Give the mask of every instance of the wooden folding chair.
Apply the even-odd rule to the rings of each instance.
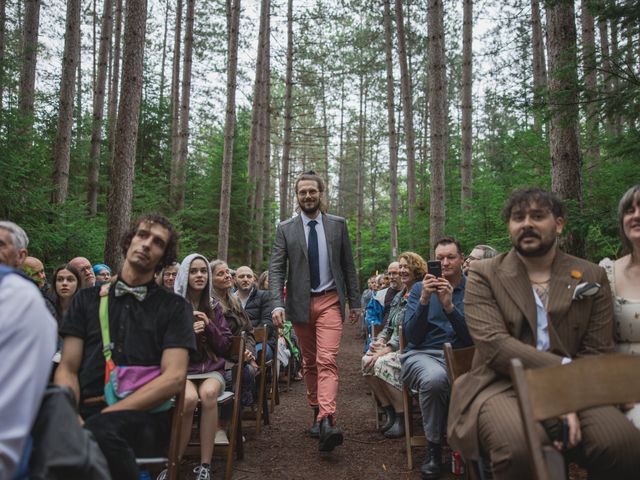
[[[637,375],[640,370],[640,356],[618,354],[591,356],[577,359],[567,365],[525,370],[519,358],[511,360],[511,377],[517,396],[530,456],[532,460],[535,478],[539,480],[566,479],[566,471],[563,457],[553,446],[543,445],[536,431],[536,423],[572,412],[576,412],[599,406],[633,403],[640,401],[640,382]]]
[[[371,392],[375,414],[375,420],[376,430],[380,430],[380,425],[384,412],[379,404],[378,400],[373,392]],[[369,337],[370,341],[374,341],[382,329],[382,325],[377,325],[372,323],[370,327]]]
[[[139,466],[150,465],[166,465],[167,471],[167,480],[178,480],[180,456],[179,457],[180,440],[180,436],[182,421],[184,414],[184,405],[185,383],[183,383],[182,390],[174,399],[174,404],[172,410],[172,414],[170,438],[170,442],[167,451],[167,456],[151,457],[144,457],[136,458],[136,462]]]
[[[221,452],[226,458],[226,465],[225,480],[231,480],[233,475],[234,459],[234,452],[236,460],[242,460],[244,451],[243,449],[241,416],[242,406],[241,401],[242,375],[242,371],[244,367],[245,331],[239,336],[232,337],[232,342],[227,355],[232,359],[237,362],[233,368],[232,380],[233,382],[233,392],[226,392],[218,399],[218,407],[233,402],[232,413],[229,428],[229,445],[215,445],[214,452],[214,456],[218,456]],[[186,451],[184,455],[200,455],[200,446],[199,435],[192,435]],[[194,430],[197,432],[199,428],[199,419],[194,414]]]
[[[474,346],[462,348],[454,349],[450,343],[445,343],[443,347],[449,380],[452,390],[456,379],[463,374],[471,370],[472,363],[475,350]],[[467,468],[465,471],[464,478],[472,480],[483,478],[483,475],[480,471],[481,468],[480,463],[466,460]]]
[[[259,385],[258,390],[258,396],[256,404],[256,412],[255,416],[256,424],[256,432],[261,434],[262,424],[269,425],[269,410],[267,400],[266,386],[267,376],[267,368],[272,368],[273,359],[267,362],[266,358],[267,348],[267,326],[263,325],[254,329],[254,336],[257,344],[262,344],[262,349],[257,360],[258,368]]]
[[[278,406],[280,402],[279,397],[279,383],[278,379],[279,373],[279,363],[278,359],[279,347],[279,342],[276,335],[275,346],[273,350],[273,358],[271,364],[271,379],[270,402],[270,412],[274,413],[276,404]]]
[[[420,446],[421,447],[426,447],[427,443],[426,437],[422,434],[418,434],[414,433],[414,424],[413,419],[414,413],[413,408],[414,398],[417,392],[412,392],[408,386],[403,381],[402,393],[404,410],[405,432],[405,445],[407,457],[407,462],[409,470],[413,469],[412,447]],[[406,342],[402,325],[399,326],[400,346],[400,355],[404,352]]]

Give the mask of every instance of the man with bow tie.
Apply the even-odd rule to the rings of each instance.
[[[458,379],[453,387],[449,413],[448,443],[466,458],[488,460],[494,479],[532,479],[532,468],[516,398],[509,374],[510,360],[518,357],[526,369],[566,364],[576,357],[609,352],[613,345],[613,326],[611,293],[604,269],[589,262],[564,253],[558,248],[557,240],[565,225],[564,207],[556,195],[537,188],[513,191],[503,211],[513,247],[511,251],[493,258],[473,263],[468,274],[464,302],[466,321],[476,348],[471,371]],[[555,441],[554,446],[588,469],[590,478],[615,479],[637,478],[640,454],[640,433],[615,406],[588,409],[566,415],[568,435],[564,446],[559,440],[560,421],[546,422],[543,442]]]
[[[191,308],[185,299],[161,288],[154,282],[154,273],[176,260],[177,232],[166,218],[154,214],[139,218],[123,239],[122,246],[125,261],[115,283],[81,290],[74,298],[59,330],[64,339],[61,361],[55,375],[55,383],[70,386],[75,392],[86,427],[93,432],[107,460],[113,478],[134,480],[139,477],[135,460],[136,456],[158,455],[169,442],[170,424],[168,412],[150,413],[152,409],[159,406],[179,392],[185,379],[188,361],[188,351],[196,349]],[[102,296],[107,296],[107,306],[112,360],[119,366],[160,366],[160,375],[116,403],[107,406],[104,400],[105,361],[99,311]]]

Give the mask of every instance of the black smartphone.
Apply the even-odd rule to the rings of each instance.
[[[569,427],[568,422],[566,418],[561,419],[561,438],[562,446],[563,450],[567,450],[569,447]]]
[[[442,277],[442,268],[441,261],[435,260],[433,261],[428,261],[427,264],[428,269],[428,273],[438,278]]]

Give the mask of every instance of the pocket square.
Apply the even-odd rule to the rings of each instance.
[[[573,293],[572,300],[581,300],[587,297],[595,295],[600,289],[601,285],[595,282],[584,282],[577,285]]]

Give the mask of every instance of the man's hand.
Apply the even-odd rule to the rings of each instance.
[[[352,325],[357,323],[361,317],[362,311],[360,308],[352,308],[354,309],[350,309],[349,315],[349,319]]]
[[[568,428],[567,442],[564,446],[562,441],[554,441],[554,447],[560,451],[573,448],[577,446],[581,441],[581,432],[580,423],[578,417],[576,413],[570,413],[562,417],[563,420],[566,421]]]
[[[439,285],[439,279],[433,275],[427,273],[423,279],[422,284],[422,289],[420,299],[420,304],[425,305],[429,304],[429,299],[432,294],[436,292]]]
[[[451,313],[455,307],[454,306],[452,301],[453,287],[449,281],[446,278],[442,277],[437,279],[438,281],[436,294],[444,309],[446,313]]]
[[[272,321],[274,325],[275,328],[280,328],[284,327],[285,321],[285,313],[284,309],[280,308],[276,308],[272,313]]]

